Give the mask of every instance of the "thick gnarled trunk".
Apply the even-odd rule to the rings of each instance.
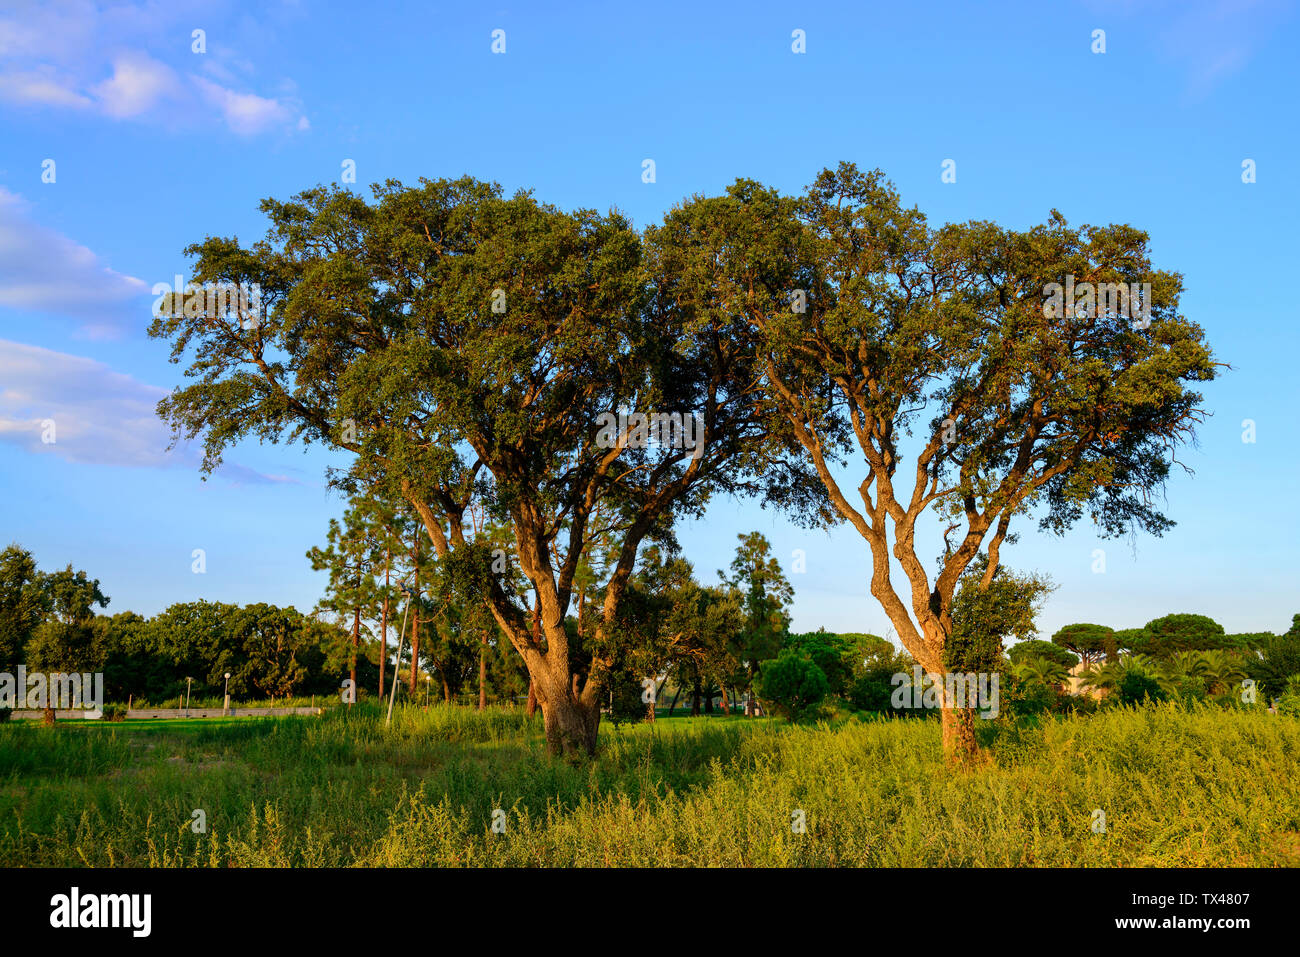
[[[548,750],[553,756],[595,756],[600,718],[599,704],[595,702],[588,703],[569,694],[543,698],[541,704]]]

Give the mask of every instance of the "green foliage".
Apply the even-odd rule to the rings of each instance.
[[[24,660],[32,669],[55,672],[82,672],[98,670],[102,666],[104,654],[96,635],[94,607],[106,607],[110,600],[100,590],[98,580],[90,579],[84,571],[75,571],[71,565],[52,573],[40,573],[31,554],[16,544],[0,552],[0,666],[8,670]]]
[[[102,705],[102,719],[111,722],[120,722],[126,720],[127,714],[127,708],[124,704],[111,703]]]
[[[1014,643],[1008,651],[1008,657],[1013,664],[1020,664],[1032,659],[1043,659],[1057,663],[1068,670],[1074,668],[1081,660],[1079,656],[1070,652],[1055,642],[1038,639],[1030,639]]]
[[[1132,668],[1125,671],[1119,681],[1117,688],[1117,703],[1124,705],[1137,705],[1165,700],[1167,695],[1155,677],[1137,668]]]
[[[895,674],[910,674],[915,663],[909,655],[896,649],[886,640],[872,636],[862,636],[875,641],[866,643],[868,647],[846,696],[850,706],[857,711],[895,714],[904,717],[921,717],[914,709],[895,710],[891,702],[896,686],[893,680]]]
[[[1013,667],[1017,674],[1027,681],[1049,686],[1064,686],[1069,680],[1069,672],[1065,665],[1058,660],[1044,657],[1030,657]]]
[[[289,609],[262,603],[246,606],[200,601],[174,604],[150,620],[131,613],[93,620],[95,646],[104,666],[106,695],[117,700],[164,700],[184,693],[191,677],[195,695],[212,694],[220,697],[227,685],[223,674],[231,672],[228,688],[233,697],[305,694],[334,694],[348,671],[349,636],[345,630]]]
[[[607,682],[607,692],[609,699],[607,714],[612,724],[616,726],[631,722],[640,722],[646,719],[650,705],[643,700],[643,687],[640,676],[622,671],[611,674]]]
[[[1260,642],[1255,653],[1246,657],[1246,670],[1249,676],[1255,680],[1267,696],[1272,697],[1282,694],[1292,676],[1300,675],[1300,615],[1295,615],[1290,630],[1284,634],[1267,637]]]
[[[668,536],[678,514],[700,514],[713,493],[756,493],[775,503],[808,496],[805,470],[779,458],[784,436],[760,423],[744,382],[759,375],[752,347],[738,334],[746,320],[680,294],[677,285],[702,265],[652,229],[639,234],[619,212],[563,211],[521,191],[506,198],[498,185],[465,178],[406,185],[390,180],[374,187],[372,201],[333,186],[309,189],[285,201],[265,200],[268,236],[250,247],[216,236],[190,246],[196,281],[257,282],[265,314],[255,329],[177,313],[157,317],[150,334],[170,342],[177,362],[193,349],[188,383],[158,405],[178,436],[203,437],[205,470],[214,468],[229,445],[251,435],[267,441],[320,442],[348,453],[347,467],[331,474],[332,482],[347,491],[403,500],[417,510],[439,559],[476,540],[476,521],[484,515],[506,524],[535,601],[527,602],[496,577],[480,578],[478,598],[551,691],[547,707],[591,712],[605,674],[619,666],[609,642],[640,547]],[[579,631],[581,656],[570,658],[565,634],[573,600],[583,603],[581,577],[616,538],[597,620]],[[642,442],[632,427],[609,430],[606,420],[628,410],[688,417],[708,431],[685,441]],[[437,651],[453,636],[440,630]]]
[[[962,578],[951,608],[952,630],[944,647],[943,663],[949,670],[967,673],[991,673],[998,670],[1003,657],[1003,642],[1007,640],[1024,640],[1037,633],[1033,619],[1044,598],[1054,587],[1049,579],[1032,574],[1018,574],[999,564],[990,575],[988,555],[981,553],[971,562]]]
[[[1017,717],[1039,716],[1049,713],[1058,713],[1065,710],[1065,697],[1054,686],[1052,682],[1039,673],[1025,666],[1044,663],[1053,664],[1045,659],[1031,659],[1019,667],[1011,669],[1005,674],[1000,687],[1000,710],[1005,714]]]
[[[791,635],[786,639],[785,647],[814,662],[827,678],[828,694],[842,697],[847,695],[855,676],[861,669],[860,662],[866,649],[856,640],[859,636],[836,634],[822,631]]]
[[[1219,649],[1232,645],[1226,638],[1223,627],[1205,615],[1179,613],[1167,615],[1147,623],[1138,633],[1127,636],[1125,647],[1134,652],[1158,658],[1166,658],[1183,651]]]
[[[731,576],[719,571],[719,578],[738,595],[744,615],[744,627],[732,640],[731,654],[745,669],[747,687],[761,671],[763,662],[778,655],[787,638],[790,618],[787,608],[793,599],[793,589],[777,561],[765,536],[758,532],[739,535],[740,544],[731,565]]]
[[[1079,623],[1065,626],[1053,635],[1051,640],[1055,644],[1078,656],[1087,663],[1094,664],[1104,660],[1111,661],[1116,660],[1121,646],[1113,629],[1101,625],[1086,623]]]
[[[830,689],[827,677],[814,661],[793,649],[784,649],[776,659],[764,661],[755,685],[755,690],[759,697],[779,713],[796,720],[814,715]]]
[[[27,666],[34,671],[71,673],[98,671],[102,665],[102,656],[95,639],[95,629],[90,621],[65,622],[56,619],[45,622],[38,626],[26,648]]]
[[[1300,717],[1300,673],[1289,678],[1283,687],[1281,693],[1276,702],[1276,710],[1278,714],[1294,717]]]
[[[110,600],[100,591],[98,579],[90,579],[84,571],[74,571],[70,563],[65,569],[43,575],[40,583],[47,596],[50,609],[55,620],[67,624],[88,622],[94,615],[95,606],[106,607]]]
[[[669,213],[666,228],[701,263],[688,286],[695,299],[745,315],[743,331],[767,364],[759,396],[772,430],[792,430],[807,461],[815,465],[837,517],[853,525],[873,549],[872,587],[909,650],[931,668],[993,660],[993,639],[976,633],[977,614],[965,629],[949,627],[955,590],[978,551],[1007,541],[1011,520],[1037,509],[1042,529],[1061,533],[1087,514],[1105,536],[1144,530],[1158,535],[1171,524],[1151,493],[1169,477],[1174,445],[1191,435],[1203,414],[1195,384],[1213,379],[1216,369],[1202,330],[1179,312],[1182,276],[1153,266],[1147,233],[1127,225],[1070,227],[1056,210],[1043,224],[1016,231],[982,221],[931,228],[921,211],[906,206],[883,174],[845,163],[823,170],[806,192],[791,197],[751,180],[736,181],[722,197],[695,197]],[[1046,309],[1042,291],[1077,274],[1115,286],[1149,283],[1150,324],[1136,325],[1115,309]],[[952,542],[932,580],[914,551],[916,524],[929,508],[937,512]],[[893,588],[886,568],[896,559],[907,576],[911,595],[929,595],[929,602],[908,601]],[[832,465],[845,460],[861,463],[843,488]],[[954,632],[959,647],[950,653],[942,647]],[[792,309],[791,289],[803,295]]]
[[[48,600],[38,575],[36,563],[31,553],[17,544],[12,544],[0,552],[0,669],[12,672],[15,666],[25,660],[25,648],[33,633],[44,617]]]

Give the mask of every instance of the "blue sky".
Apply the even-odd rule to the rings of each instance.
[[[1055,539],[1026,524],[1007,564],[1048,572],[1058,585],[1039,619],[1045,633],[1078,619],[1129,627],[1174,610],[1211,614],[1230,631],[1286,630],[1297,600],[1296,399],[1297,316],[1288,293],[1296,260],[1299,20],[1294,2],[1240,2],[567,4],[503,6],[325,3],[181,3],[6,3],[0,11],[0,540],[22,542],[47,570],[70,562],[99,578],[114,610],[151,614],[178,600],[268,601],[311,608],[324,582],[303,557],[343,505],[324,485],[325,452],[251,443],[230,452],[226,471],[202,483],[192,449],[165,454],[166,430],[151,414],[155,401],[182,380],[165,344],[146,338],[152,286],[188,272],[183,246],[209,235],[262,236],[258,200],[339,179],[345,159],[355,161],[358,183],[471,174],[564,206],[618,207],[643,226],[689,193],[718,191],[741,175],[793,192],[842,159],[881,169],[935,222],[987,219],[1023,229],[1058,207],[1072,223],[1129,222],[1150,232],[1156,265],[1185,274],[1183,312],[1203,326],[1219,360],[1233,367],[1204,390],[1211,417],[1167,490],[1168,512],[1179,524],[1161,539],[1101,542],[1086,527]],[[729,562],[738,532],[763,530],[788,568],[795,548],[806,552],[807,571],[795,575],[795,628],[887,632],[887,619],[867,591],[867,547],[850,528],[812,535],[749,503],[718,501],[705,521],[683,526],[681,540],[704,580]],[[193,549],[207,551],[207,573],[191,572]],[[956,183],[940,182],[943,160],[956,161]],[[656,182],[642,182],[642,160],[655,160]],[[1244,160],[1255,160],[1256,183],[1242,183]],[[806,53],[792,52],[793,30],[805,31]],[[505,31],[505,54],[491,52],[496,29]],[[1242,442],[1244,419],[1255,422],[1256,442]],[[1105,53],[1093,53],[1094,30],[1105,30]],[[55,421],[55,442],[41,441],[45,421]],[[1105,573],[1094,572],[1096,548],[1105,549]]]

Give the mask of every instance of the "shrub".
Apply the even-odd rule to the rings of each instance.
[[[762,662],[761,669],[756,686],[757,695],[777,711],[792,719],[811,716],[828,693],[829,683],[825,674],[815,662],[791,649],[784,649],[777,658]]]
[[[1088,694],[1067,694],[1061,696],[1061,707],[1062,713],[1083,716],[1095,714],[1099,709],[1099,701]]]
[[[851,707],[856,711],[877,712],[887,712],[891,710],[891,701],[893,686],[892,677],[899,670],[889,666],[877,666],[865,671],[856,678],[848,689],[847,699]]]
[[[1123,705],[1134,705],[1165,700],[1167,696],[1154,678],[1136,669],[1127,669],[1120,680],[1115,697],[1116,702]]]
[[[1005,709],[1011,714],[1017,716],[1037,715],[1057,710],[1060,696],[1053,686],[1040,681],[1024,679],[1013,672],[1004,673],[1005,682],[1002,687],[1001,694]]]
[[[1281,695],[1276,701],[1276,709],[1278,713],[1292,716],[1300,717],[1300,675],[1293,675],[1287,681]]]
[[[828,693],[836,695],[846,695],[852,681],[857,649],[851,641],[837,634],[824,632],[791,635],[785,647],[812,661],[822,672],[828,682]]]

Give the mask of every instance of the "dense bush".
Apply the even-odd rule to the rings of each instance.
[[[773,710],[793,719],[811,716],[827,695],[829,683],[824,672],[813,660],[792,649],[784,649],[777,658],[763,662],[755,688],[761,700],[769,704]]]
[[[1166,700],[1167,696],[1155,678],[1137,669],[1127,669],[1123,675],[1116,690],[1115,703],[1125,705],[1138,705]]]
[[[117,722],[124,721],[127,716],[127,709],[125,705],[119,704],[105,704],[102,708],[102,720],[113,722]]]
[[[1000,688],[1000,712],[1016,716],[1027,716],[1058,712],[1065,710],[1064,700],[1069,696],[1062,695],[1050,684],[1017,675],[1013,670],[1004,673]]]

